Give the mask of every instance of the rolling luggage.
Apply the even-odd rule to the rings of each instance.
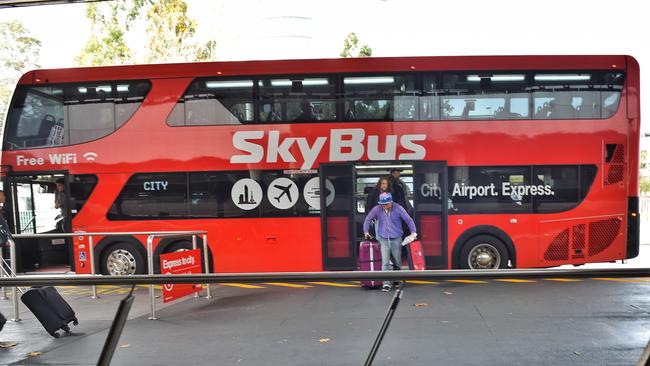
[[[50,335],[56,338],[59,338],[58,330],[62,330],[69,334],[70,330],[68,323],[73,322],[74,326],[79,323],[73,310],[66,301],[65,301],[54,287],[31,288],[21,296],[21,301],[26,305],[39,321]]]
[[[361,241],[359,248],[359,260],[358,269],[361,271],[381,271],[382,262],[380,244],[375,241]],[[363,288],[370,289],[378,288],[382,286],[382,281],[372,280],[364,280],[360,282]]]
[[[422,246],[420,241],[416,240],[417,241],[413,241],[407,245],[407,259],[408,265],[410,270],[425,270],[426,268],[423,250],[422,251]]]

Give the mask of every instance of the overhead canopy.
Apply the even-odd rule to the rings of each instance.
[[[23,7],[28,6],[49,5],[75,3],[96,2],[102,0],[0,0],[0,8],[4,8]]]

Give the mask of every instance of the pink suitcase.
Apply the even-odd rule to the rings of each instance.
[[[414,270],[425,270],[426,268],[423,250],[422,246],[420,241],[416,240],[408,244],[408,253],[407,257],[408,261],[409,269]]]
[[[361,241],[359,248],[359,257],[358,269],[361,271],[381,271],[381,255],[380,244],[375,241]],[[362,287],[369,289],[379,288],[382,284],[382,281],[370,280],[361,280]]]

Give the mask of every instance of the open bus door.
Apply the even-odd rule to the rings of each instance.
[[[324,164],[320,166],[320,187],[327,187],[321,193],[321,217],[324,270],[353,270],[357,268],[357,250],[359,242],[363,239],[362,224],[367,214],[364,207],[369,190],[374,188],[379,178],[389,176],[391,167],[399,167],[404,173],[404,177],[409,186],[407,199],[412,207],[407,208],[414,219],[423,248],[428,269],[446,269],[448,265],[447,224],[447,167],[445,162],[430,162],[422,161],[413,163],[405,162],[367,162]]]
[[[413,197],[414,217],[419,239],[422,244],[427,269],[448,269],[447,220],[448,201],[447,178],[447,167],[446,162],[422,162],[413,162]]]
[[[57,181],[63,180],[65,192],[69,192],[68,177],[66,173],[32,173],[28,175],[8,175],[5,180],[4,188],[7,199],[5,216],[10,216],[9,221],[13,232],[17,234],[44,234],[70,232],[71,228],[70,202],[67,193],[64,198],[65,202],[60,209],[55,207],[55,200],[57,189]],[[17,247],[17,272],[24,272],[56,267],[57,271],[70,266],[71,247],[65,238],[18,238],[15,240]]]

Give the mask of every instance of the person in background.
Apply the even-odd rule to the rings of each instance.
[[[380,243],[382,258],[382,271],[389,271],[394,269],[391,263],[391,254],[393,258],[393,263],[401,263],[401,247],[403,233],[402,222],[406,223],[413,237],[417,237],[415,224],[413,220],[402,206],[394,202],[390,193],[381,193],[379,196],[378,205],[373,208],[367,215],[364,221],[363,228],[365,238],[369,239],[373,236],[369,233],[371,220],[377,219],[376,229],[377,233],[377,239]],[[387,292],[392,289],[392,285],[390,281],[384,281],[382,291]]]
[[[368,213],[372,208],[376,206],[379,199],[380,193],[386,193],[391,192],[391,188],[390,181],[388,177],[381,177],[378,181],[376,185],[370,193],[369,191],[367,198],[365,206],[365,212]]]
[[[65,232],[65,219],[67,212],[67,204],[64,179],[61,178],[56,180],[56,185],[55,200],[54,207],[61,210],[60,216],[57,219],[60,217],[60,219],[57,223],[57,227],[61,232]]]
[[[390,176],[388,177],[390,182],[391,192],[393,195],[393,200],[398,203],[409,212],[412,212],[411,206],[408,200],[409,192],[410,192],[408,187],[403,181],[400,177],[401,173],[401,170],[393,167],[390,171]]]

